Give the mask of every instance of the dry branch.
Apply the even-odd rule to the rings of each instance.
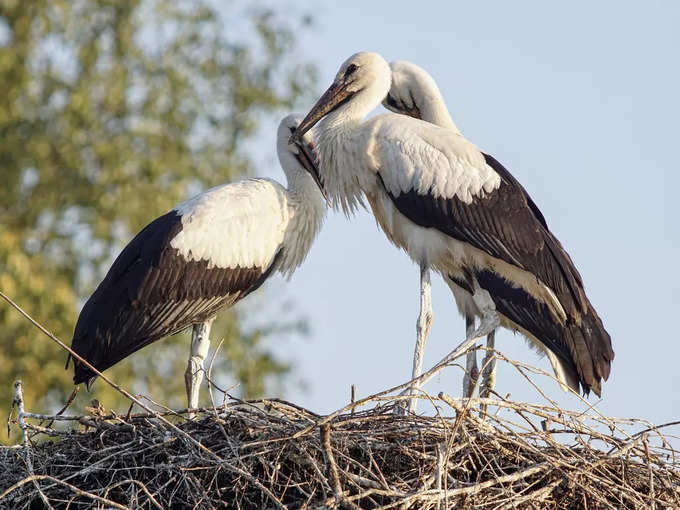
[[[46,440],[31,447],[33,473],[27,472],[23,448],[0,448],[0,464],[6,467],[0,475],[0,507],[31,508],[42,501],[36,483],[52,507],[87,508],[375,508],[577,508],[677,508],[680,504],[680,472],[672,437],[650,434],[648,423],[613,419],[546,406],[485,399],[456,399],[443,394],[430,400],[438,407],[438,417],[396,416],[391,411],[398,401],[377,398],[372,409],[338,414],[331,420],[281,400],[233,401],[224,406],[204,408],[198,421],[181,420],[187,410],[114,416],[59,416],[48,429],[33,422],[52,420],[53,416],[23,412],[25,427],[32,432],[50,430],[60,435],[57,441]],[[158,420],[157,414],[177,421],[181,436]],[[483,419],[473,410],[483,405],[501,409]],[[186,433],[205,446],[209,453],[183,440]],[[303,434],[313,423],[317,434]],[[548,419],[549,424],[544,431],[539,423]],[[634,427],[646,431],[636,436]],[[72,429],[86,423],[86,430]]]
[[[504,508],[680,508],[680,461],[676,450],[678,421],[656,426],[643,420],[607,418],[592,407],[583,412],[560,409],[529,376],[543,371],[493,352],[494,357],[517,368],[546,404],[531,404],[499,399],[458,399],[445,395],[418,395],[434,407],[435,416],[397,416],[392,412],[407,397],[390,395],[408,386],[410,382],[356,401],[325,417],[276,398],[247,402],[231,399],[225,405],[208,407],[200,410],[200,420],[186,420],[189,410],[172,411],[144,397],[148,405],[105,377],[101,378],[144,409],[144,413],[102,416],[97,408],[88,416],[26,412],[20,384],[14,389],[18,418],[11,421],[22,429],[23,444],[0,449],[0,508],[239,508],[373,508],[377,509]],[[77,358],[78,356],[0,292],[1,296],[51,339]],[[459,349],[421,376],[423,381],[448,365]]]

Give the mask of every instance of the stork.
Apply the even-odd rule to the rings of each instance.
[[[454,131],[403,115],[385,114],[363,120],[387,96],[391,86],[391,70],[386,61],[377,53],[361,52],[344,61],[331,85],[312,108],[292,137],[297,140],[317,123],[317,149],[321,181],[332,205],[350,214],[366,198],[378,223],[390,241],[404,250],[420,266],[421,294],[413,372],[414,380],[422,370],[422,351],[432,319],[429,270],[433,268],[467,291],[467,297],[460,294],[464,309],[481,318],[479,327],[468,332],[460,349],[466,349],[501,325],[535,338],[559,358],[562,384],[600,394],[602,380],[608,378],[614,354],[609,336],[586,296],[581,278],[567,253],[547,228],[542,215],[511,174],[499,163]],[[506,311],[523,300],[525,305],[513,315]],[[412,397],[408,409],[415,411],[415,401]],[[411,390],[412,395],[419,388],[417,380]]]
[[[142,229],[122,251],[81,311],[72,340],[72,348],[101,372],[150,343],[193,326],[190,356],[185,374],[189,409],[197,408],[200,385],[203,379],[203,363],[209,348],[209,332],[217,312],[234,304],[258,288],[276,270],[289,277],[305,258],[323,222],[325,206],[309,137],[293,144],[288,140],[299,123],[299,116],[289,115],[280,122],[277,135],[277,155],[289,183],[286,189],[274,180],[253,178],[212,188],[177,206]],[[74,384],[86,382],[89,390],[97,375],[74,359]]]
[[[451,117],[436,82],[424,69],[408,61],[393,61],[390,65],[392,75],[390,91],[382,103],[384,107],[394,112],[410,116],[449,129],[460,136],[461,134]],[[482,380],[480,386],[480,397],[489,397],[495,381],[496,363],[493,353],[495,346],[495,330],[487,335],[487,351],[482,363]],[[464,306],[471,301],[471,295],[465,288],[457,284],[454,278],[443,278],[451,289],[460,311],[466,318],[466,333],[474,330],[476,310]],[[463,396],[472,397],[479,372],[477,367],[476,350],[472,349],[467,353],[465,374],[463,380]],[[554,367],[556,362],[555,357],[548,349],[547,354]]]

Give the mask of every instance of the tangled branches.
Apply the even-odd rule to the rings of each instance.
[[[636,421],[605,418],[596,414],[571,413],[554,407],[490,399],[455,399],[443,394],[430,398],[436,416],[396,416],[391,412],[400,397],[375,397],[369,410],[322,417],[282,400],[232,401],[225,406],[203,409],[199,420],[186,421],[186,411],[162,413],[202,447],[148,413],[120,417],[95,408],[90,416],[46,416],[24,413],[26,432],[56,437],[25,448],[21,446],[0,449],[0,462],[5,468],[0,475],[0,503],[12,508],[54,507],[91,508],[345,508],[624,508],[677,507],[680,503],[680,473],[675,451],[661,432]],[[482,416],[478,409],[483,403],[496,411]],[[27,472],[27,452],[30,451],[31,473]]]
[[[541,405],[498,399],[456,399],[444,394],[419,396],[432,404],[433,416],[396,416],[393,411],[406,397],[390,396],[410,383],[361,399],[330,415],[320,416],[293,404],[274,399],[243,402],[233,398],[223,405],[202,409],[199,419],[188,420],[189,410],[171,411],[128,393],[88,364],[0,292],[1,296],[44,333],[146,412],[122,416],[110,413],[97,403],[88,416],[44,415],[26,412],[19,382],[15,385],[16,425],[22,428],[22,445],[0,448],[0,507],[5,508],[239,508],[374,508],[378,509],[519,508],[680,508],[680,467],[671,432],[680,422],[655,427],[642,420],[609,418],[592,409],[588,413],[564,410],[542,392],[529,374],[546,373],[492,351],[494,356],[518,370],[546,403]],[[422,376],[422,382],[450,364],[463,350],[458,348]],[[366,411],[354,412],[363,406],[371,406]]]

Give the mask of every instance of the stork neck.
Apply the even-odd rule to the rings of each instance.
[[[458,134],[462,134],[453,121],[444,103],[443,99],[439,98],[428,103],[421,109],[422,119],[438,126],[448,129],[457,133]]]
[[[416,102],[421,114],[421,119],[425,121],[461,134],[451,117],[444,100],[439,90],[428,87],[422,87],[416,95],[420,96]]]
[[[320,121],[316,135],[318,139],[317,148],[320,162],[319,168],[326,192],[333,208],[340,209],[347,215],[351,215],[362,202],[358,176],[363,174],[363,166],[360,161],[363,153],[358,147],[361,143],[361,132],[362,122],[360,118],[350,119],[344,118],[340,115],[334,116],[329,115]]]
[[[314,180],[306,171],[291,172],[288,176],[288,209],[290,221],[286,229],[284,243],[285,248],[279,269],[284,275],[289,277],[292,273],[304,260],[310,248],[322,225],[325,214],[326,208],[323,198]]]
[[[301,169],[287,175],[287,188],[289,195],[294,202],[298,202],[303,205],[321,203],[323,206],[323,198],[317,186],[312,177],[308,174],[306,170]]]
[[[359,126],[366,116],[379,105],[388,92],[390,83],[374,83],[355,93],[353,97],[344,104],[328,114],[320,121],[320,127],[321,131],[332,129],[342,126],[344,130]]]
[[[335,111],[323,118],[319,123],[318,130],[317,132],[320,139],[326,139],[330,136],[335,139],[338,135],[348,136],[354,131],[360,127],[363,117],[354,117],[344,116],[342,111]],[[318,149],[323,151],[323,148]]]

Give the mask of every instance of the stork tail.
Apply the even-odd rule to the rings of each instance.
[[[607,380],[610,374],[611,364],[615,355],[612,348],[611,339],[604,327],[601,320],[592,306],[589,303],[586,312],[582,317],[580,326],[571,320],[565,328],[565,335],[572,341],[568,342],[572,346],[572,352],[584,390],[587,395],[591,389],[599,398],[601,395],[601,382]]]

